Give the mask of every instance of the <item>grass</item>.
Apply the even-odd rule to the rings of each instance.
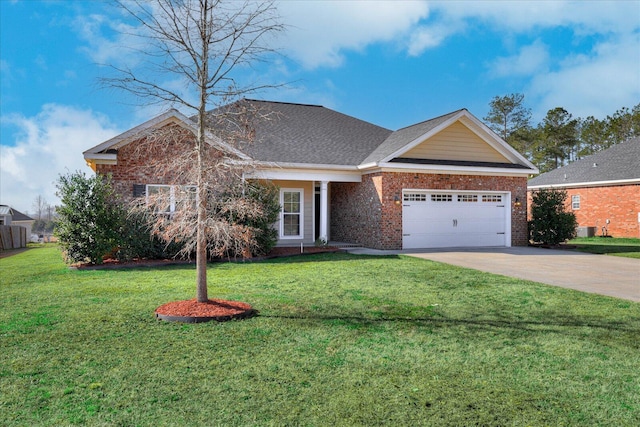
[[[640,304],[488,274],[409,257],[372,257],[343,254],[326,254],[253,263],[211,265],[209,269],[210,296],[247,301],[260,311],[260,316],[244,321],[184,325],[155,321],[152,310],[167,301],[193,298],[195,270],[189,266],[124,270],[72,271],[63,265],[56,247],[44,246],[0,260],[0,425],[257,426],[283,425],[338,426],[348,425],[627,426],[640,425]]]
[[[640,259],[640,239],[630,238],[617,238],[595,237],[590,237],[588,238],[577,238],[568,242],[570,244],[577,245],[577,250],[590,253],[599,254],[604,254],[624,257]]]

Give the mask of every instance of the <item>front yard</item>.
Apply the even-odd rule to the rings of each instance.
[[[569,242],[570,245],[576,245],[579,251],[597,254],[604,254],[632,258],[636,258],[640,259],[640,239],[628,238],[617,238],[595,237],[591,237],[589,238],[577,238]]]
[[[402,256],[372,257],[341,254],[324,254],[242,264],[211,264],[209,270],[209,297],[243,300],[253,305],[261,315],[245,321],[183,325],[155,321],[152,310],[166,302],[195,296],[195,269],[191,266],[121,270],[73,271],[65,267],[56,248],[47,245],[0,260],[0,425],[189,425],[193,426],[302,425],[306,426],[379,425],[524,425],[625,426],[640,425],[640,304],[553,287]]]

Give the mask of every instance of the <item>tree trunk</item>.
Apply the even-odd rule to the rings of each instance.
[[[197,302],[208,302],[207,275],[207,239],[206,234],[207,204],[207,192],[204,173],[204,161],[203,157],[205,150],[206,138],[205,131],[207,96],[208,60],[203,60],[199,72],[199,96],[200,94],[198,117],[197,154],[198,181],[197,222],[196,260],[197,274]],[[208,27],[204,24],[200,29],[201,33],[202,47],[202,58],[209,58],[207,38],[208,40]],[[207,23],[208,4],[205,0],[200,9],[201,15],[200,22]]]

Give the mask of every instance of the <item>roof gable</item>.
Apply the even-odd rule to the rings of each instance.
[[[164,127],[170,125],[177,125],[191,131],[194,135],[197,134],[196,123],[175,109],[172,109],[129,130],[83,152],[84,157],[93,169],[96,162],[114,162],[118,159],[116,150],[143,137],[150,132]],[[246,155],[223,141],[211,132],[207,132],[205,138],[208,143],[240,158],[247,159]]]
[[[576,185],[613,183],[640,182],[640,137],[636,137],[615,145],[607,149],[573,162],[565,166],[542,174],[527,183],[530,188],[554,186],[561,187]]]
[[[537,173],[538,169],[474,116],[465,109],[461,109],[445,115],[398,130],[389,136],[365,161],[365,167],[392,162],[401,163],[407,159],[409,163],[427,165],[443,165],[449,162],[451,166],[502,168],[512,168],[526,170],[530,173]]]
[[[449,160],[458,161],[470,161],[504,163],[509,163],[509,160],[459,121],[456,121],[451,125],[425,140],[409,150],[402,154],[402,158],[419,159]]]

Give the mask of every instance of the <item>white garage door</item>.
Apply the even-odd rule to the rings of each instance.
[[[403,249],[422,248],[457,247],[507,246],[507,194],[472,192],[420,191],[403,191]]]

